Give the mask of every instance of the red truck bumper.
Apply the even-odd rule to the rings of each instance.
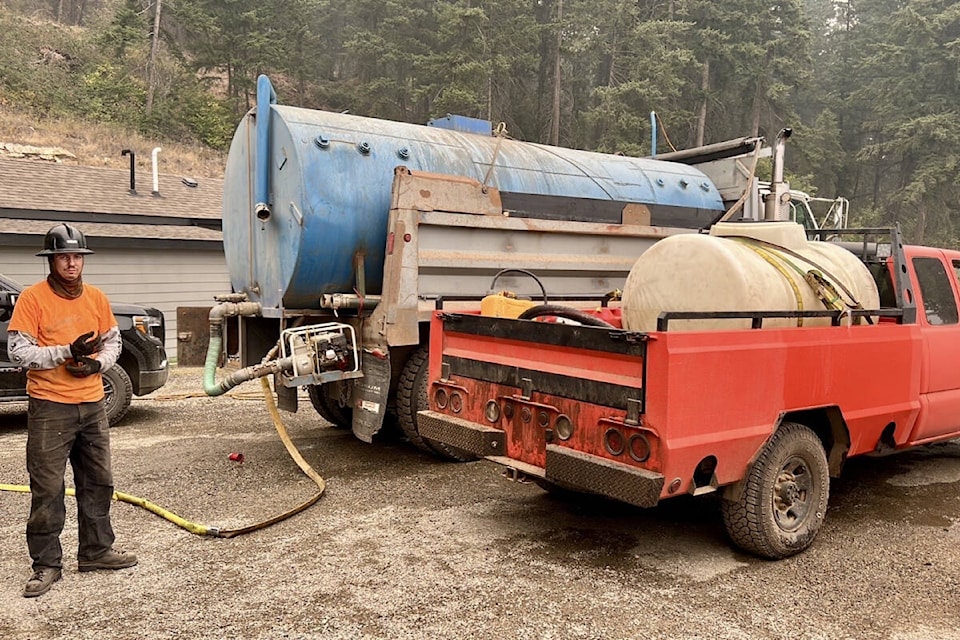
[[[641,507],[651,507],[658,504],[664,482],[664,475],[554,444],[547,444],[545,461],[541,477],[547,481],[569,489],[594,493]],[[431,411],[420,411],[418,421],[418,430],[423,437],[441,442],[509,467],[515,462],[518,469],[527,472],[531,465],[506,457],[505,431],[477,424],[460,418]]]

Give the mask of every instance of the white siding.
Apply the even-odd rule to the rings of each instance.
[[[101,288],[113,302],[135,303],[155,307],[163,311],[166,322],[166,336],[165,345],[168,357],[175,361],[177,354],[177,306],[214,306],[213,296],[230,292],[230,283],[223,252],[214,250],[157,249],[100,249],[85,261],[84,281]],[[31,284],[47,277],[46,259],[34,256],[36,250],[5,246],[0,246],[0,273],[24,284]]]

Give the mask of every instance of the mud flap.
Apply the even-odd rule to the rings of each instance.
[[[278,408],[287,412],[296,413],[298,409],[298,391],[297,387],[293,387],[289,388],[284,386],[280,378],[279,374],[274,374],[273,378],[274,388],[276,395]]]
[[[354,408],[352,426],[352,431],[357,438],[371,444],[374,435],[379,431],[382,426],[386,411],[391,377],[391,364],[388,356],[383,358],[366,351],[363,358],[361,366],[363,377],[358,379],[353,388],[352,404]]]

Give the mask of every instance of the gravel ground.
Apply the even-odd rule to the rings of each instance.
[[[0,492],[0,639],[302,638],[445,638],[588,639],[644,638],[960,640],[960,524],[960,443],[947,443],[895,456],[850,461],[842,479],[833,482],[827,523],[811,550],[779,563],[760,560],[731,549],[725,539],[716,498],[679,498],[647,511],[595,499],[559,499],[530,484],[508,482],[493,463],[445,464],[394,438],[366,446],[346,432],[325,426],[307,403],[298,414],[283,414],[285,424],[306,459],[328,482],[326,495],[307,511],[266,529],[232,539],[201,538],[129,503],[112,506],[118,547],[138,553],[141,564],[123,572],[76,572],[76,520],[71,497],[62,541],[66,553],[63,580],[38,599],[20,597],[30,570],[23,531],[30,500],[25,494]],[[202,398],[200,369],[173,369],[170,383],[149,398],[135,399],[126,421],[111,431],[116,490],[145,498],[191,521],[230,529],[260,521],[308,499],[316,489],[284,452],[254,382],[242,386],[238,397]],[[24,484],[25,405],[0,407],[0,483]],[[245,454],[242,465],[228,459],[233,451]]]

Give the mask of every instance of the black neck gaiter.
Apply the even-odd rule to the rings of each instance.
[[[51,264],[51,271],[47,278],[47,281],[52,290],[60,297],[71,300],[80,297],[83,292],[82,276],[77,277],[75,280],[69,281],[64,279],[53,269]]]

